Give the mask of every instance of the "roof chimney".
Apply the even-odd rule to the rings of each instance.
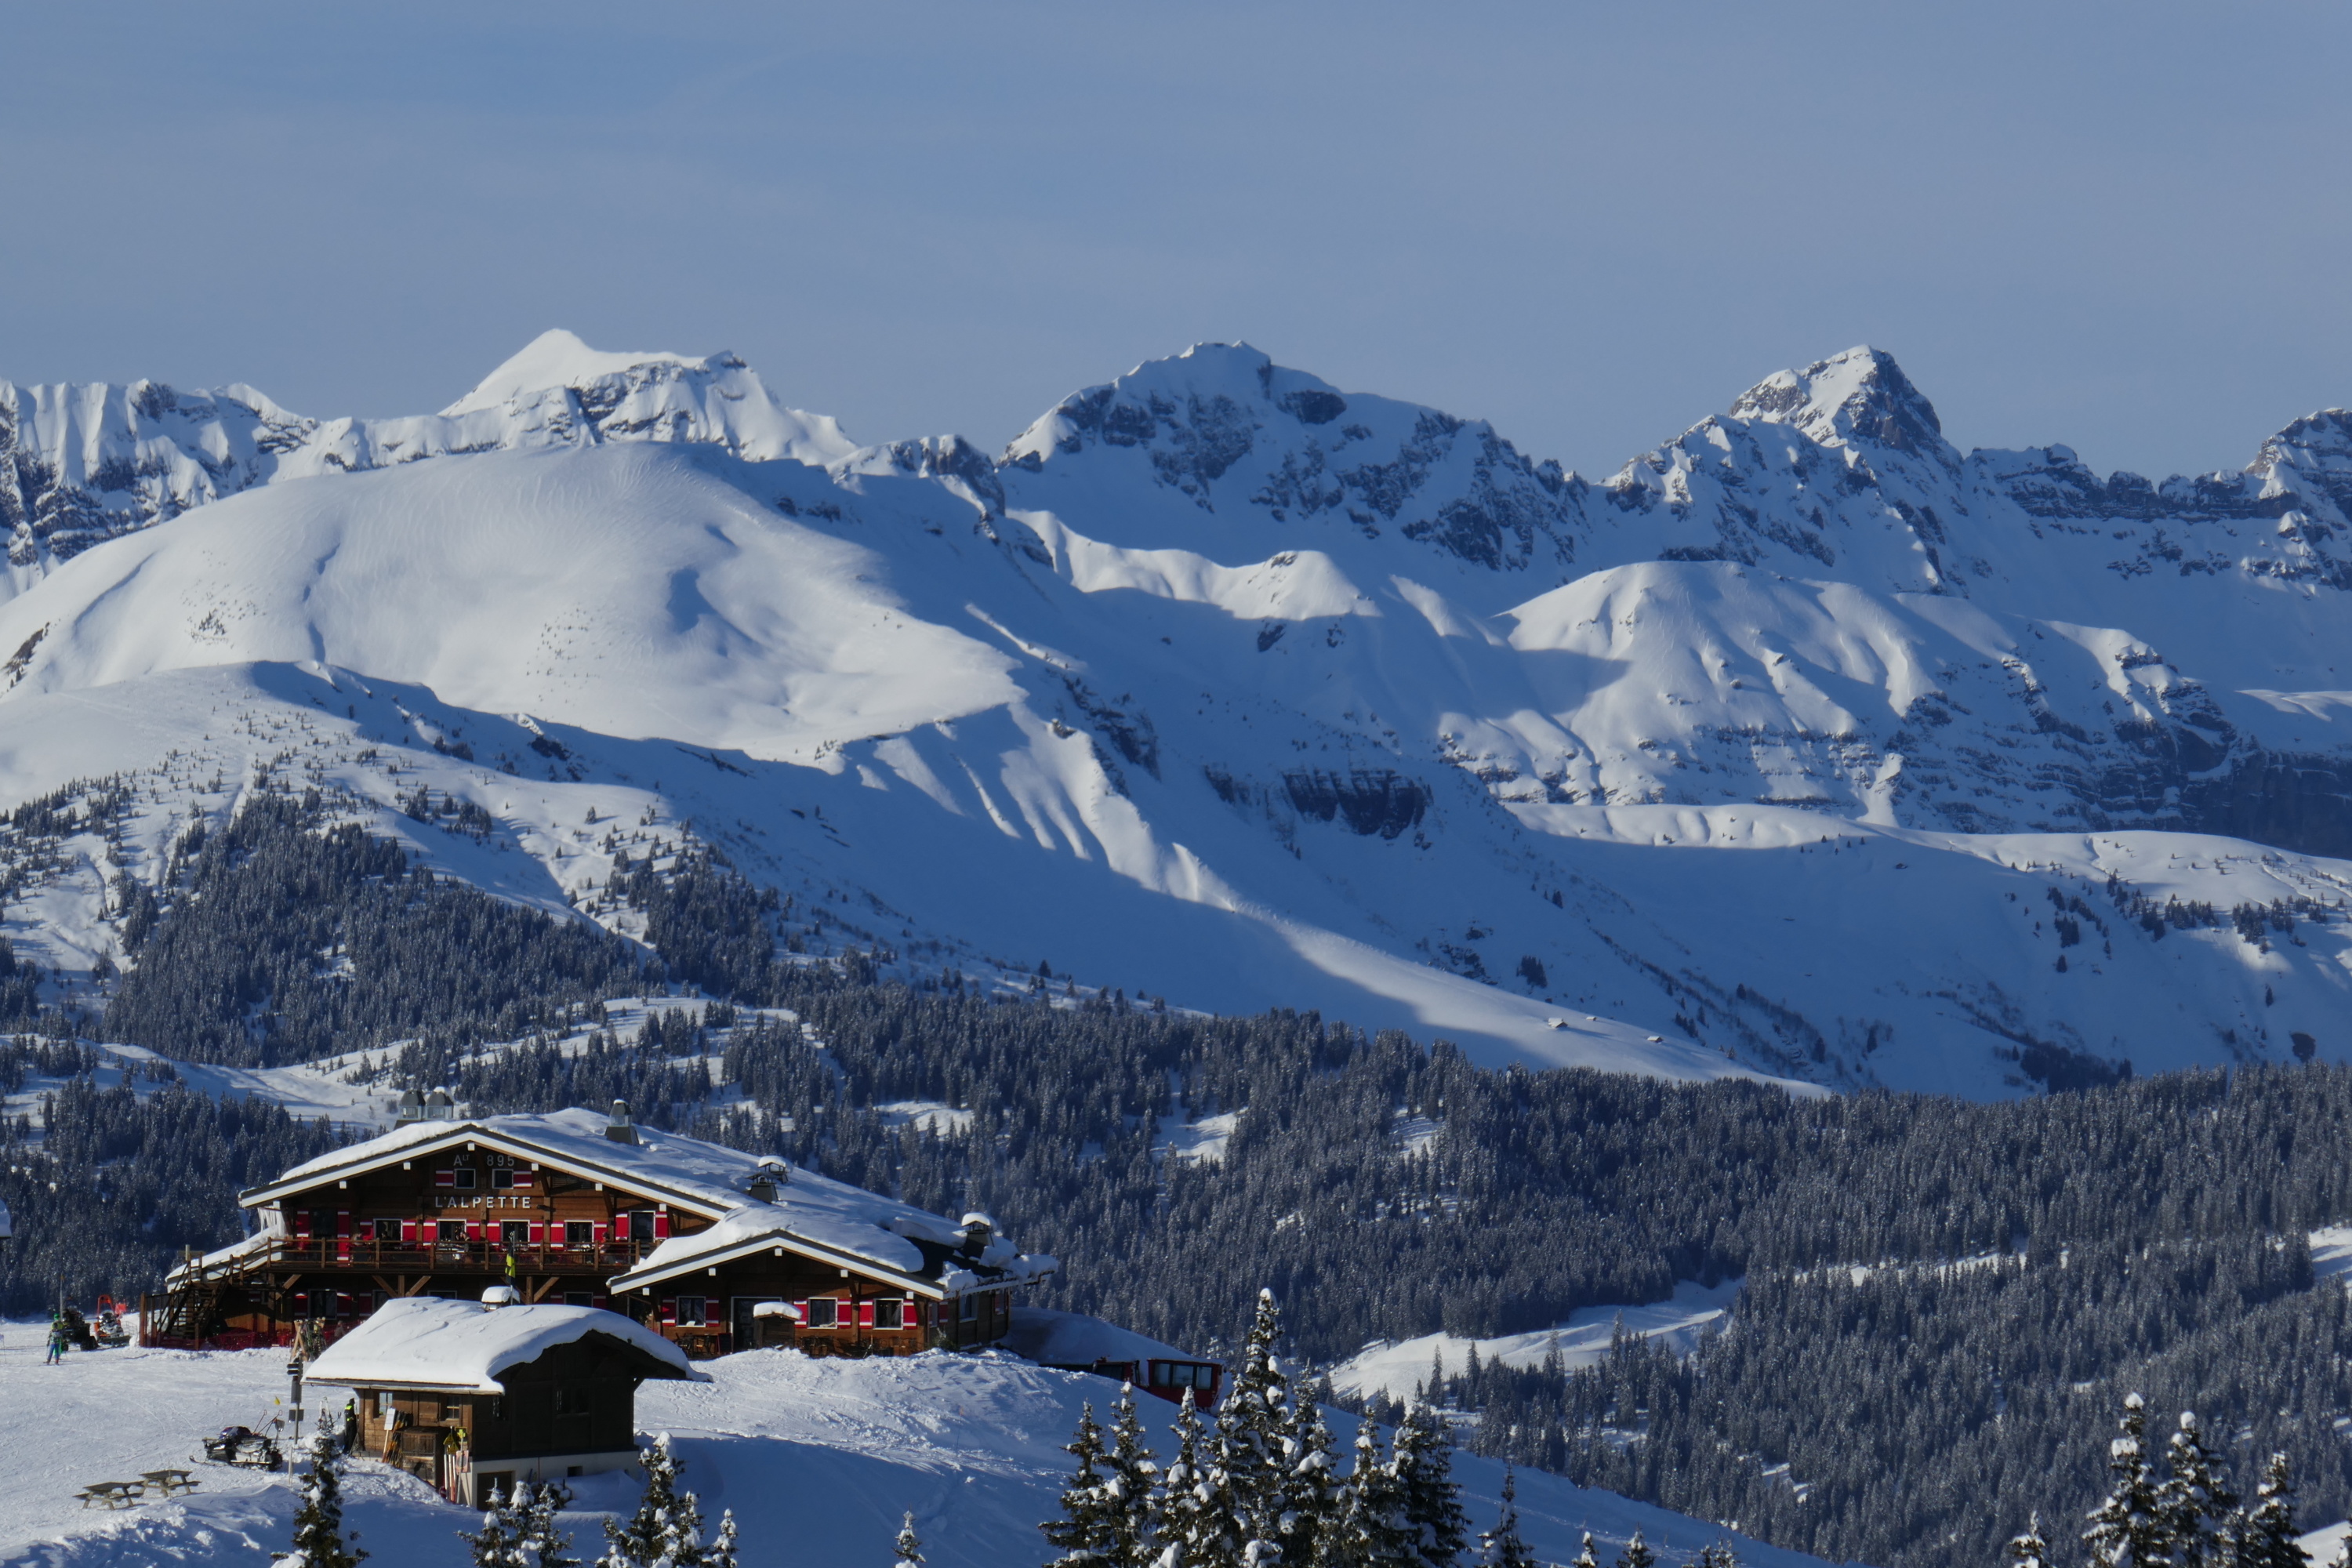
[[[624,1099],[612,1101],[612,1110],[604,1136],[614,1142],[635,1144],[638,1142],[637,1133],[630,1119],[628,1104]]]
[[[398,1103],[397,1121],[401,1125],[422,1120],[424,1108],[423,1095],[413,1086],[402,1091]]]
[[[758,1202],[772,1204],[776,1201],[779,1187],[791,1182],[789,1167],[772,1157],[762,1157],[746,1190],[747,1195]]]
[[[491,1310],[501,1307],[517,1304],[521,1301],[520,1294],[515,1287],[504,1285],[494,1285],[485,1289],[479,1300],[486,1310]]]
[[[984,1253],[990,1244],[994,1226],[992,1219],[985,1212],[969,1212],[962,1217],[961,1238],[958,1250],[963,1257],[977,1258]]]

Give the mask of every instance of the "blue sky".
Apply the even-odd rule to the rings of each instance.
[[[2350,8],[2331,5],[1191,5],[880,3],[855,5],[108,4],[11,7],[0,52],[0,379],[247,381],[303,413],[390,415],[440,407],[542,328],[566,325],[601,347],[741,352],[786,400],[834,414],[861,440],[955,430],[995,447],[1065,393],[1198,340],[1242,338],[1336,383],[1491,418],[1523,448],[1601,474],[1716,409],[1762,375],[1866,340],[1897,354],[1963,447],[2068,441],[2096,466],[2157,472],[2243,464],[2263,436],[2303,411],[2352,402]]]

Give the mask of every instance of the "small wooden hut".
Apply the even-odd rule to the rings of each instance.
[[[454,1501],[478,1508],[518,1485],[625,1468],[638,1456],[633,1396],[646,1379],[706,1380],[675,1342],[614,1312],[588,1307],[480,1303],[416,1297],[394,1300],[328,1348],[308,1371],[310,1383],[352,1388],[360,1414],[359,1450],[416,1474]]]

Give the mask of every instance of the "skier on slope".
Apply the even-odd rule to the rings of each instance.
[[[61,1312],[53,1310],[48,1332],[47,1350],[45,1364],[59,1364],[68,1342],[68,1331]]]

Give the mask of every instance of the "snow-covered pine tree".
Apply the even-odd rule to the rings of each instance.
[[[2038,1510],[2031,1514],[2028,1531],[2011,1539],[2006,1546],[2011,1568],[2050,1568],[2048,1545],[2043,1534],[2041,1519]]]
[[[2083,1539],[2095,1568],[2169,1568],[2171,1542],[2157,1485],[2145,1454],[2145,1402],[2137,1393],[2126,1395],[2119,1426],[2121,1435],[2111,1442],[2109,1468],[2116,1480],[2108,1496],[2090,1513]]]
[[[2295,1497],[2288,1457],[2281,1451],[2271,1456],[2256,1494],[2256,1503],[2239,1531],[2238,1568],[2307,1568],[2307,1559],[2296,1543]]]
[[[2338,1538],[2336,1548],[2326,1568],[2352,1568],[2352,1531],[2348,1531],[2346,1535]]]
[[[1570,1565],[1570,1568],[1601,1568],[1598,1560],[1594,1538],[1588,1530],[1582,1533],[1580,1553]]]
[[[1333,1440],[1318,1403],[1294,1385],[1286,1445],[1289,1468],[1282,1479],[1279,1520],[1284,1561],[1294,1568],[1303,1568],[1316,1560],[1325,1533],[1333,1528],[1340,1511],[1343,1484],[1339,1475]]]
[[[1334,1520],[1318,1541],[1312,1568],[1419,1568],[1412,1536],[1402,1520],[1401,1496],[1390,1467],[1381,1459],[1375,1424],[1367,1419],[1360,1425],[1353,1450],[1353,1468],[1339,1490]]]
[[[1182,1394],[1176,1430],[1177,1453],[1162,1473],[1156,1524],[1160,1568],[1241,1568],[1244,1551],[1234,1499],[1225,1475],[1216,1461],[1214,1438],[1203,1426],[1189,1389]]]
[[[293,1522],[292,1551],[274,1555],[275,1568],[352,1568],[369,1553],[348,1543],[343,1534],[340,1494],[340,1457],[334,1436],[322,1431],[310,1443],[311,1467],[301,1481],[299,1503]]]
[[[572,1537],[559,1527],[558,1514],[573,1500],[571,1489],[552,1481],[522,1489],[519,1522],[518,1560],[523,1568],[580,1568],[580,1560],[568,1554]]]
[[[1234,1383],[1222,1398],[1216,1423],[1216,1465],[1223,1473],[1232,1496],[1245,1556],[1263,1557],[1268,1545],[1279,1545],[1293,1433],[1289,1386],[1274,1352],[1281,1333],[1279,1309],[1270,1289],[1261,1289]]]
[[[895,1568],[923,1568],[925,1560],[921,1551],[919,1539],[914,1526],[911,1510],[903,1513],[902,1527],[894,1542],[896,1560]]]
[[[669,1434],[662,1433],[639,1456],[647,1478],[646,1490],[635,1513],[625,1526],[604,1521],[608,1550],[594,1568],[735,1568],[736,1532],[730,1511],[723,1515],[718,1539],[707,1546],[702,1541],[701,1521],[696,1494],[677,1489],[682,1465],[672,1453]]]
[[[481,1515],[481,1528],[476,1531],[457,1531],[458,1537],[468,1544],[473,1568],[518,1568],[522,1562],[519,1550],[521,1533],[510,1493],[492,1493],[489,1509]]]
[[[1647,1547],[1643,1534],[1638,1528],[1616,1560],[1616,1568],[1653,1568],[1656,1561],[1655,1552]]]
[[[1507,1465],[1501,1494],[1501,1505],[1496,1526],[1480,1535],[1480,1568],[1536,1568],[1536,1560],[1520,1536],[1516,1504],[1516,1484],[1514,1468]]]
[[[1727,1542],[1718,1541],[1703,1546],[1687,1568],[1738,1568],[1738,1561]]]
[[[1467,1521],[1459,1500],[1459,1489],[1451,1477],[1451,1441],[1443,1420],[1429,1405],[1412,1407],[1395,1431],[1390,1466],[1397,1484],[1402,1521],[1411,1533],[1412,1547],[1424,1568],[1455,1568],[1468,1542]]]
[[[2158,1488],[2158,1504],[2170,1542],[2174,1568],[2231,1568],[2238,1554],[2236,1537],[2243,1522],[2239,1500],[2221,1475],[2214,1454],[2203,1442],[2196,1414],[2183,1411],[2168,1448],[2169,1477]]]
[[[1106,1521],[1110,1532],[1109,1560],[1113,1568],[1149,1568],[1154,1555],[1154,1491],[1160,1470],[1144,1441],[1142,1425],[1137,1413],[1132,1384],[1124,1386],[1117,1407],[1110,1447],[1102,1461]]]
[[[1076,1458],[1076,1466],[1061,1496],[1063,1517],[1040,1524],[1040,1531],[1059,1552],[1050,1568],[1089,1568],[1106,1563],[1112,1555],[1116,1536],[1112,1514],[1117,1500],[1108,1494],[1101,1468],[1105,1456],[1101,1432],[1089,1402],[1084,1405],[1074,1439],[1064,1450]]]

